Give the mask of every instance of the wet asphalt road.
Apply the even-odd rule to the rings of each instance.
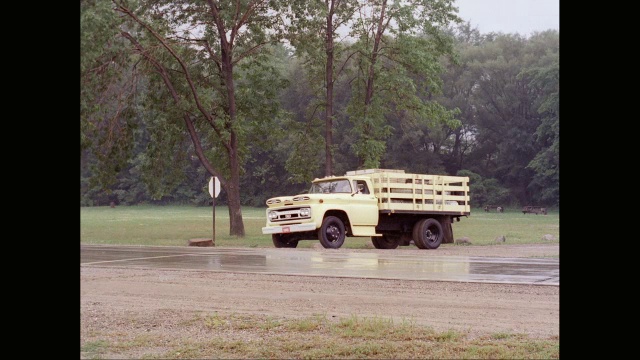
[[[433,257],[404,254],[400,251],[389,250],[382,253],[350,252],[339,249],[335,250],[317,251],[309,249],[261,248],[250,249],[224,248],[125,246],[81,245],[80,260],[82,266],[134,268],[175,269],[183,270],[271,274],[286,275],[417,280],[551,285],[559,287],[559,259],[449,256],[441,256]]]

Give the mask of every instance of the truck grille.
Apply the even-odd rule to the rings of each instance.
[[[272,210],[268,212],[268,218],[271,222],[288,221],[294,220],[307,219],[311,218],[311,211],[309,207],[302,207],[300,208],[290,208],[279,210]]]

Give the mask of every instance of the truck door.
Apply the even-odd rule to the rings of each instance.
[[[379,212],[377,203],[377,199],[374,195],[369,181],[361,180],[352,180],[352,184],[354,191],[354,193],[350,202],[347,206],[351,208],[348,212],[352,225],[361,226],[376,226],[378,222],[378,216]]]

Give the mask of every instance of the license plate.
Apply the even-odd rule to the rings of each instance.
[[[283,233],[290,233],[290,227],[283,227],[282,230]]]

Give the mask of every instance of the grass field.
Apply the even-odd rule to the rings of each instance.
[[[213,211],[211,207],[178,206],[119,206],[112,208],[106,207],[80,207],[81,243],[92,244],[110,244],[184,246],[193,238],[211,238],[213,226]],[[504,213],[477,211],[472,211],[471,215],[453,223],[454,238],[467,237],[475,245],[484,245],[495,244],[495,237],[505,236],[509,244],[550,243],[542,238],[545,234],[553,235],[552,243],[559,243],[559,213],[552,211],[546,215],[524,214],[518,209],[506,209]],[[216,246],[225,247],[273,247],[270,235],[263,235],[260,230],[266,223],[265,208],[242,207],[246,237],[240,238],[229,235],[229,216],[227,207],[217,205],[215,214]],[[348,248],[363,248],[370,247],[370,238],[347,238],[343,247]],[[301,241],[297,247],[311,247],[319,241]],[[453,246],[453,244],[443,244],[443,246]],[[398,247],[404,249],[410,247]]]

